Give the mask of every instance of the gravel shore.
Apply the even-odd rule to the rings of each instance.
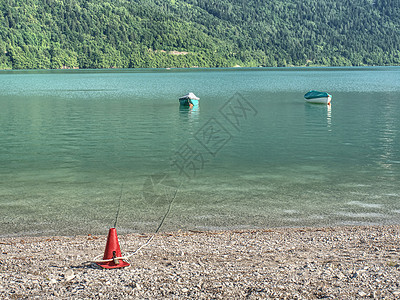
[[[329,228],[290,228],[266,230],[187,232],[159,233],[151,242],[128,260],[132,264],[129,268],[108,270],[100,269],[90,262],[95,257],[104,253],[107,236],[39,237],[4,238],[0,242],[0,299],[147,299],[164,298],[187,299],[191,298],[210,299],[266,298],[279,299],[360,299],[365,298],[388,299],[400,299],[400,226],[339,227]],[[119,235],[119,240],[122,252],[129,254],[145,243],[149,236],[141,234]]]

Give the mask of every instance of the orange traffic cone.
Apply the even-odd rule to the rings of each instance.
[[[119,244],[117,235],[116,228],[110,228],[109,231],[105,250],[103,260],[109,260],[105,262],[96,262],[100,267],[109,269],[116,268],[121,268],[126,267],[131,265],[121,259],[121,252]]]

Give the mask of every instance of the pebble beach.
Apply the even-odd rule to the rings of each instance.
[[[194,231],[158,233],[151,242],[129,258],[130,267],[110,270],[101,269],[91,262],[98,255],[102,256],[108,236],[34,237],[1,238],[0,243],[0,299],[7,299],[225,299],[368,299],[400,299],[400,225],[388,226],[351,226],[320,228],[284,228],[260,230],[220,231]],[[147,241],[151,235],[137,233],[118,236],[122,255],[132,253]]]

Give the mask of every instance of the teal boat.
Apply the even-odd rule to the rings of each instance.
[[[332,97],[329,93],[325,92],[321,92],[313,90],[308,92],[304,95],[304,97],[307,102],[312,103],[323,104],[327,104],[329,105],[332,98]]]
[[[198,106],[200,98],[197,97],[197,96],[190,92],[190,93],[187,94],[179,98],[180,105],[183,106],[191,107],[194,106]]]

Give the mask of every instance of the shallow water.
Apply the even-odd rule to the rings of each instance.
[[[151,70],[0,71],[0,236],[104,233],[117,222],[118,232],[154,231],[171,207],[161,230],[248,228],[286,226],[311,226],[400,223],[399,181],[400,169],[400,92],[400,67],[375,67],[371,68],[326,68]],[[312,89],[327,91],[333,95],[332,106],[306,104],[303,99],[304,93]],[[190,90],[201,98],[199,107],[191,110],[179,108],[177,98]]]

